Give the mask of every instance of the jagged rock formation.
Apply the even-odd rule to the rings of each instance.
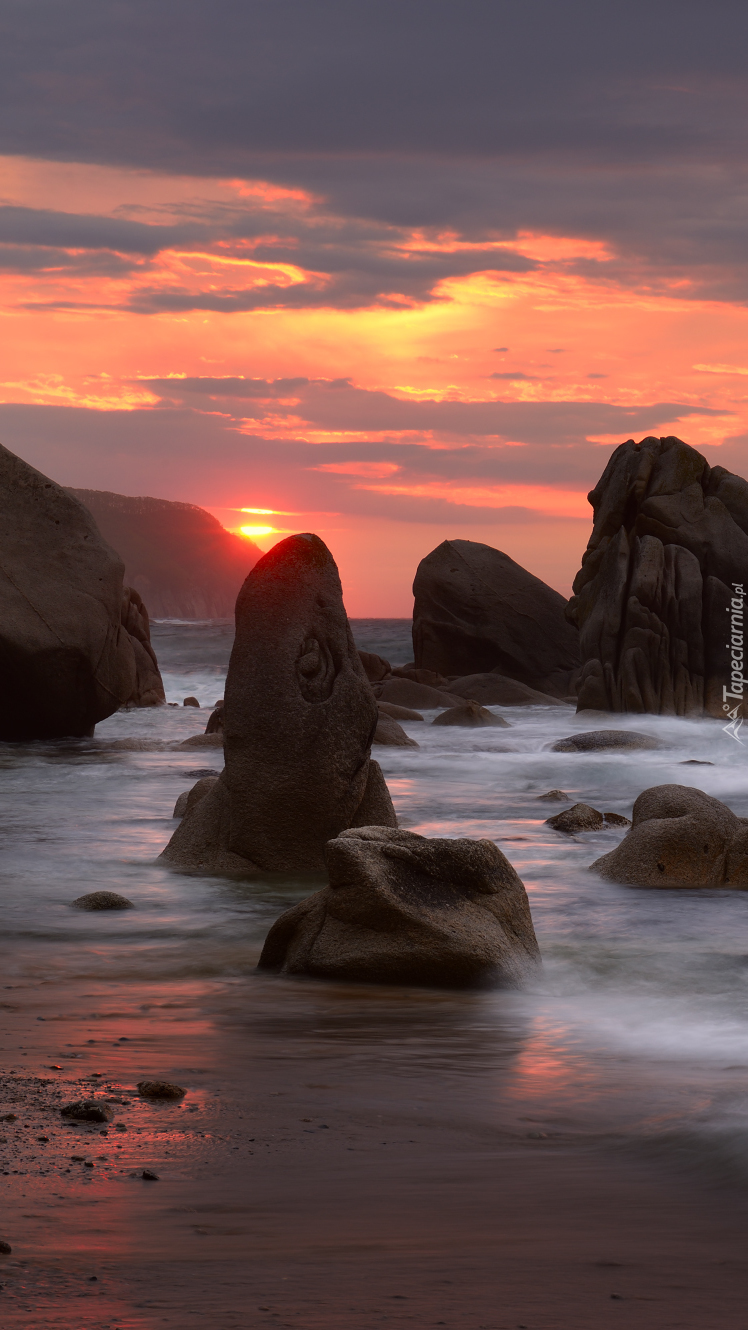
[[[351,981],[455,987],[518,986],[539,961],[539,952],[524,884],[497,846],[489,840],[428,839],[410,832],[378,827],[362,827],[344,832],[325,847],[330,884],[281,916],[269,931],[259,964],[259,969]]]
[[[589,499],[594,511],[594,527],[567,613],[579,630],[582,658],[578,710],[718,716],[741,705],[743,692],[743,590],[748,580],[748,483],[721,467],[711,467],[697,451],[674,437],[646,438],[637,444],[631,439],[616,449]]]
[[[89,511],[73,495],[0,446],[0,740],[11,741],[91,735],[96,724],[124,705],[163,701],[163,688],[149,641],[147,615],[138,596],[123,590],[123,566],[117,554],[105,543]]]
[[[152,618],[208,619],[233,616],[237,595],[248,573],[262,555],[255,543],[230,533],[209,513],[196,505],[153,498],[125,496],[108,492],[76,489],[67,491],[82,501],[93,515],[106,541],[116,550],[125,563],[125,580],[146,599]]]
[[[462,540],[445,541],[420,562],[414,582],[413,642],[416,667],[434,670],[450,678],[494,671],[556,698],[571,695],[579,663],[578,634],[564,616],[566,604],[562,596],[501,552],[481,543]]]
[[[395,813],[378,764],[370,759],[371,744],[379,721],[378,708],[350,632],[336,564],[323,542],[315,535],[301,534],[282,541],[261,559],[245,581],[236,606],[236,635],[227,677],[223,714],[226,767],[217,782],[184,818],[161,857],[180,868],[250,875],[263,871],[317,871],[324,867],[324,844],[349,826],[363,825],[396,826]],[[200,737],[221,743],[221,734]]]
[[[634,804],[631,829],[615,850],[594,862],[590,868],[607,879],[624,884],[649,887],[694,888],[717,887],[748,890],[748,819],[739,818],[723,803],[699,790],[674,784],[666,784],[649,788],[641,793]]]

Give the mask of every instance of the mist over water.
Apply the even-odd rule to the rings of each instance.
[[[748,1171],[748,893],[729,891],[656,891],[612,885],[589,871],[589,865],[619,842],[620,829],[564,837],[544,822],[565,805],[539,802],[538,796],[555,787],[595,807],[628,815],[640,790],[666,781],[695,786],[724,801],[740,816],[748,816],[747,752],[714,722],[622,716],[615,727],[645,731],[661,740],[658,751],[593,754],[549,752],[554,740],[601,724],[577,717],[571,707],[491,708],[509,721],[510,729],[468,730],[407,723],[419,749],[375,749],[403,826],[428,836],[492,837],[515,866],[528,889],[544,968],[525,992],[458,994],[346,987],[264,979],[253,974],[265,934],[280,912],[322,884],[320,880],[275,878],[253,883],[176,873],[156,860],[176,826],[171,814],[178,795],[206,771],[221,771],[222,755],[216,751],[111,752],[110,741],[132,734],[177,741],[204,729],[209,711],[181,707],[182,697],[193,693],[207,709],[222,695],[233,632],[231,623],[155,624],[154,638],[168,698],[181,706],[117,713],[97,728],[94,740],[0,746],[0,768],[4,797],[0,959],[5,986],[36,986],[52,999],[84,980],[134,987],[234,984],[247,1019],[268,1022],[289,1054],[311,1038],[321,1058],[340,1050],[390,1074],[407,1065],[408,1075],[445,1076],[469,1086],[477,1076],[494,1121],[518,1120],[587,1140],[608,1137],[618,1148],[647,1147],[731,1175]],[[357,643],[398,663],[409,659],[409,621],[354,622]],[[69,908],[73,899],[96,888],[117,891],[134,901],[134,911],[89,914]]]

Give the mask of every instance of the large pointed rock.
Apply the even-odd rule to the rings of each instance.
[[[636,444],[632,439],[615,450],[589,500],[595,513],[593,530],[567,613],[580,632],[582,663],[578,696],[579,710],[687,715],[722,715],[743,706],[744,589],[748,578],[748,483],[720,467],[710,467],[702,455],[675,437],[647,438]]]
[[[270,931],[259,962],[259,969],[340,980],[447,987],[517,986],[540,960],[525,888],[515,871],[493,841],[428,839],[413,833],[376,827],[364,827],[344,832],[326,847],[330,884],[281,916]]]
[[[123,705],[162,700],[163,691],[139,598],[123,593],[123,565],[117,554],[104,542],[90,513],[75,497],[4,448],[0,449],[0,740],[15,741],[91,735],[95,725]]]
[[[346,828],[367,823],[396,826],[394,810],[378,764],[370,759],[370,749],[379,719],[377,705],[352,638],[343,602],[337,566],[325,545],[316,535],[300,534],[282,541],[261,559],[246,579],[236,605],[236,636],[228,670],[223,717],[226,768],[214,786],[184,819],[161,857],[183,869],[245,874],[262,871],[317,871],[324,868],[324,845]]]
[[[578,633],[565,619],[566,602],[562,596],[500,551],[480,543],[463,540],[445,541],[420,562],[414,582],[413,644],[416,667],[438,671],[445,676],[469,676],[494,671],[554,697],[566,697],[572,692],[579,663]]]

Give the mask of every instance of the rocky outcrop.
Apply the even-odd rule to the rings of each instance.
[[[2,536],[0,540],[0,740],[13,741],[92,735],[95,724],[126,704],[163,701],[163,691],[149,640],[147,615],[138,596],[123,590],[123,566],[117,554],[105,543],[89,511],[72,495],[5,449],[0,447],[0,504],[2,511]]]
[[[208,619],[233,616],[237,595],[248,573],[261,556],[261,551],[253,542],[227,531],[214,516],[196,505],[155,498],[123,496],[115,493],[79,489],[67,491],[79,499],[92,514],[105,539],[118,553],[125,565],[125,581],[143,596],[154,618]]]
[[[139,707],[161,705],[165,704],[165,693],[156,655],[151,643],[149,615],[140,595],[134,588],[124,587],[120,620],[130,637],[135,660],[136,676],[133,692],[125,705]]]
[[[270,931],[260,959],[260,969],[291,974],[307,974],[327,979],[447,987],[518,986],[540,959],[525,888],[514,870],[493,841],[427,839],[411,832],[372,827],[346,831],[328,844],[326,855],[330,884],[281,916]]]
[[[592,864],[591,869],[607,879],[620,883],[646,887],[694,888],[715,887],[748,889],[748,819],[739,818],[724,804],[696,789],[673,784],[650,787],[640,795],[634,804],[631,830],[614,850]]]
[[[477,542],[457,540],[443,542],[419,564],[413,587],[414,595],[413,641],[416,666],[440,672],[443,676],[463,676],[494,671],[556,698],[571,694],[579,663],[578,633],[565,618],[566,603],[562,596],[498,550]]]
[[[301,534],[278,543],[253,569],[239,594],[236,611],[236,636],[228,671],[223,712],[226,767],[215,785],[182,821],[161,857],[180,868],[250,875],[264,871],[317,871],[324,867],[324,845],[347,827],[365,822],[396,826],[395,814],[380,769],[370,758],[371,743],[379,720],[377,705],[351,636],[336,565],[325,545],[315,535]],[[203,741],[220,740],[221,735],[201,735]]]
[[[636,443],[631,439],[616,449],[589,499],[594,511],[594,528],[569,602],[568,617],[579,629],[583,665],[579,685],[579,710],[721,716],[743,703],[743,602],[748,573],[748,483],[721,467],[710,467],[703,456],[677,438],[648,438]]]
[[[218,779],[218,775],[212,774],[201,778],[188,790],[182,792],[177,799],[173,813],[175,819],[184,817],[209,793]]]

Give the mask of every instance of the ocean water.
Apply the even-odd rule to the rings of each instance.
[[[654,751],[597,754],[553,753],[548,748],[559,737],[597,727],[565,706],[492,708],[510,727],[483,731],[430,727],[434,712],[405,727],[420,746],[416,749],[375,749],[403,826],[429,836],[492,837],[515,866],[527,888],[544,963],[535,980],[521,993],[360,992],[344,999],[329,986],[260,980],[253,973],[265,934],[278,914],[320,884],[304,880],[245,882],[176,873],[156,860],[176,826],[171,813],[178,795],[205,772],[222,768],[221,751],[112,752],[111,740],[134,735],[176,741],[203,730],[209,712],[180,706],[118,713],[99,726],[92,740],[1,746],[3,887],[0,893],[0,964],[6,988],[36,989],[54,1002],[75,985],[105,983],[131,991],[231,985],[248,1011],[257,1003],[297,1047],[309,1038],[318,1057],[336,1057],[471,1085],[494,1121],[518,1120],[586,1142],[608,1140],[612,1149],[648,1151],[731,1178],[748,1177],[748,892],[656,891],[607,884],[588,869],[622,837],[619,829],[564,837],[544,822],[564,805],[538,801],[552,787],[606,811],[628,814],[640,790],[666,781],[699,787],[748,817],[748,752],[713,722],[624,716],[616,725],[656,735],[662,746]],[[231,637],[230,623],[163,624],[153,630],[170,701],[193,693],[207,709],[222,695]],[[407,660],[407,621],[361,621],[353,626],[359,645]],[[75,897],[98,888],[121,892],[138,907],[128,912],[88,914],[70,908]]]

